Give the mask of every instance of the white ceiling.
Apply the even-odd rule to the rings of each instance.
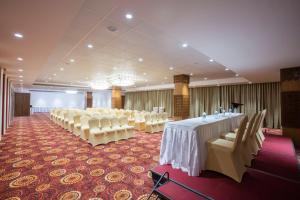
[[[27,85],[37,82],[50,84],[54,83],[86,86],[90,81],[101,80],[112,74],[123,71],[129,71],[136,74],[138,78],[136,86],[141,87],[172,83],[172,77],[176,74],[194,74],[191,78],[193,82],[205,81],[204,76],[209,79],[232,80],[236,73],[250,81],[256,82],[279,81],[279,68],[300,66],[300,16],[299,12],[300,2],[296,0],[221,0],[151,0],[124,0],[120,1],[104,0],[84,0],[45,1],[29,0],[25,1],[8,0],[0,2],[0,65],[8,69],[12,77],[18,74],[17,69],[23,67],[24,80]],[[15,31],[25,34],[23,39],[15,39],[12,35]],[[129,20],[124,17],[127,12],[133,13],[133,19]],[[115,26],[118,31],[112,32],[107,30],[107,26]],[[17,63],[16,57],[23,57],[25,61]],[[187,48],[180,47],[183,42],[190,44]],[[89,43],[93,44],[93,49],[86,48]],[[211,57],[216,62],[208,62]],[[70,63],[69,59],[74,59],[75,63]],[[139,57],[143,58],[143,62],[138,61]],[[65,71],[59,71],[62,66]],[[175,70],[168,70],[171,66]],[[226,67],[231,70],[225,72]]]

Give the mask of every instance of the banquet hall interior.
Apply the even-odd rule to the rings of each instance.
[[[0,200],[11,200],[55,199],[64,200],[195,200],[300,200],[300,121],[298,117],[300,108],[300,0],[83,0],[0,0]]]

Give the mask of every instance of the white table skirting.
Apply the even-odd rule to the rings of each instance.
[[[205,163],[207,155],[206,141],[212,138],[218,138],[222,133],[230,131],[238,127],[244,115],[240,113],[227,113],[224,115],[220,116],[217,118],[212,115],[207,116],[205,120],[203,117],[201,117],[184,120],[172,122],[168,122],[165,126],[162,138],[160,153],[160,164],[171,164],[173,168],[181,169],[182,171],[187,172],[191,176],[198,176],[201,171],[205,169]]]

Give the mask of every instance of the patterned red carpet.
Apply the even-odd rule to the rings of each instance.
[[[135,137],[131,139],[93,147],[86,142],[59,127],[50,121],[46,115],[39,114],[31,117],[16,118],[13,126],[7,132],[0,143],[0,199],[15,199],[13,200],[24,199],[90,199],[94,200],[105,199],[146,199],[147,195],[151,189],[153,184],[151,179],[148,175],[148,170],[158,165],[159,153],[159,146],[161,138],[161,134],[155,134],[137,133]]]

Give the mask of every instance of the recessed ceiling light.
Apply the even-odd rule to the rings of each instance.
[[[204,80],[207,80],[209,78],[205,77],[204,76]]]
[[[76,61],[74,59],[70,59],[70,62],[73,63]]]
[[[174,68],[173,67],[169,67],[169,70],[173,70]]]
[[[190,73],[190,76],[193,76],[193,73]]]
[[[148,82],[147,78],[145,81],[146,82]]]
[[[235,74],[236,77],[240,76],[238,75],[240,74]]]
[[[23,34],[19,33],[14,33],[14,37],[19,38],[23,38]]]
[[[143,75],[147,75],[146,71],[145,73],[144,71]]]
[[[19,72],[23,72],[23,69],[18,69]]]
[[[23,80],[21,79],[18,81],[23,82]]]
[[[23,78],[23,75],[20,75],[19,78]]]
[[[188,47],[188,44],[187,43],[183,43],[182,46],[184,48]]]
[[[250,81],[247,83],[252,84],[252,82]]]
[[[129,13],[128,13],[124,16],[128,19],[132,19],[133,17],[133,15]]]
[[[225,71],[229,71],[229,68],[225,68]]]
[[[64,71],[64,68],[62,67],[61,66],[60,71]]]
[[[49,76],[48,80],[52,80],[51,76],[50,78]]]
[[[117,67],[113,67],[113,70],[117,70]]]
[[[16,59],[19,61],[23,61],[23,58],[19,57]]]
[[[88,44],[87,47],[91,49],[93,48],[93,45],[92,44]]]
[[[214,60],[213,59],[209,59],[209,62],[214,62]]]
[[[139,62],[143,62],[143,58],[139,58],[138,60]]]
[[[54,76],[56,76],[55,72],[53,75]]]

